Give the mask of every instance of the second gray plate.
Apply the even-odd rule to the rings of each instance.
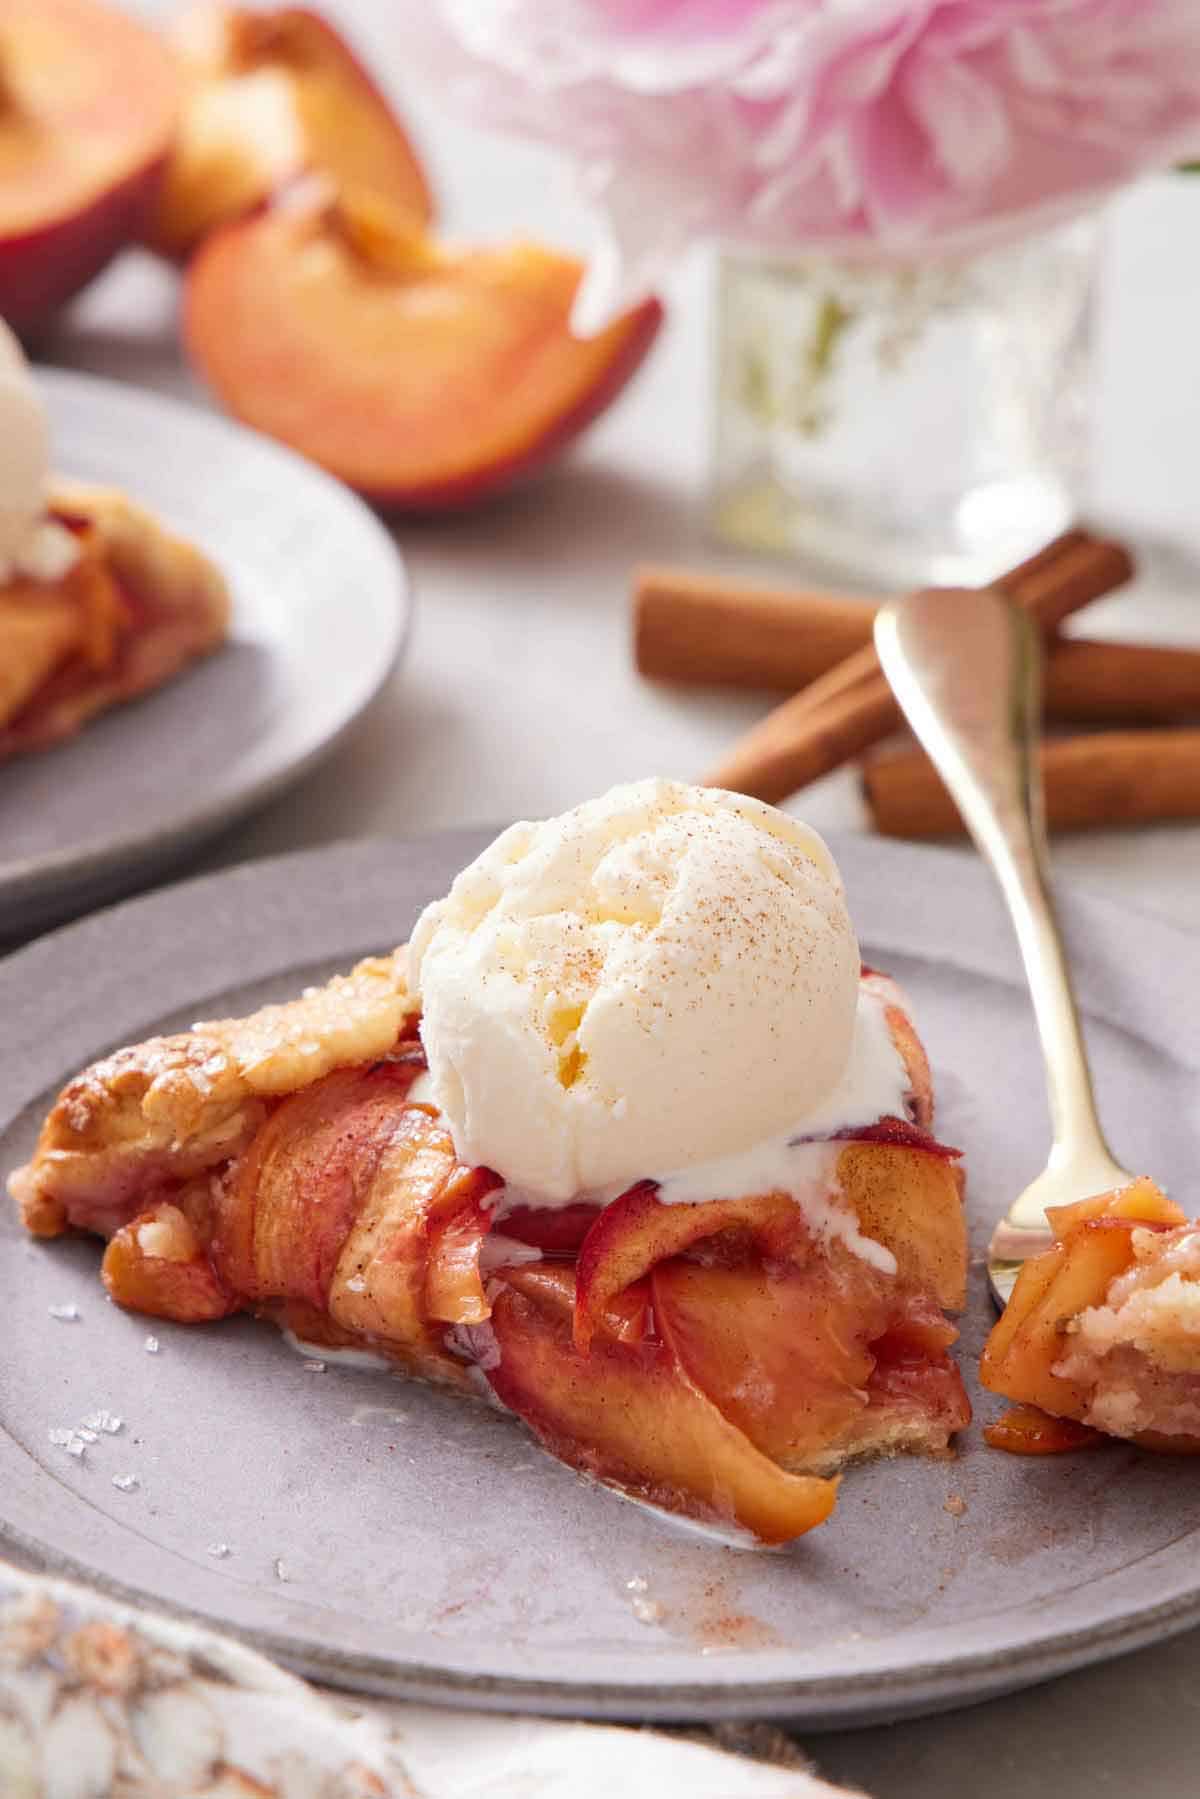
[[[1000,1693],[1158,1638],[1200,1619],[1200,1465],[1120,1449],[1038,1463],[985,1449],[976,1422],[955,1462],[890,1461],[851,1470],[832,1523],[784,1552],[743,1551],[678,1529],[547,1459],[513,1421],[475,1404],[376,1372],[308,1369],[269,1328],[243,1319],[205,1328],[153,1327],[104,1303],[94,1241],[30,1244],[5,1206],[0,1224],[0,1275],[7,1313],[0,1371],[0,1548],[40,1565],[222,1625],[308,1674],[356,1688],[467,1705],[616,1717],[787,1716],[811,1728],[892,1718]],[[418,842],[337,847],[202,879],[104,913],[43,940],[0,965],[0,1169],[26,1157],[48,1097],[79,1066],[117,1042],[289,994],[366,951],[399,941],[483,838],[461,833]],[[1004,917],[982,871],[966,857],[850,840],[837,846],[865,954],[907,984],[936,1067],[943,1137],[966,1148],[974,1245],[1043,1159],[1047,1130],[1033,1026]],[[1188,1196],[1200,1155],[1197,1084],[1200,939],[1101,903],[1076,899],[1064,907],[1102,1099],[1117,1154]],[[74,1459],[48,1437],[103,1406],[127,1421]],[[992,1316],[977,1264],[963,1334],[963,1367],[970,1371]],[[74,1305],[79,1319],[60,1321],[49,1308]],[[973,1390],[981,1419],[996,1406]]]
[[[153,393],[66,371],[37,371],[52,428],[56,467],[71,477],[118,488],[205,551],[226,575],[234,599],[230,639],[219,651],[149,695],[101,716],[73,739],[44,753],[15,757],[0,767],[0,939],[32,932],[147,882],[187,850],[276,794],[330,752],[387,678],[403,642],[410,608],[403,564],[388,534],[357,496],[304,459],[233,422]]]

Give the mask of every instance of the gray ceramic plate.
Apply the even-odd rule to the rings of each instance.
[[[374,1372],[308,1369],[269,1328],[242,1319],[207,1328],[156,1327],[159,1353],[146,1353],[147,1323],[104,1302],[92,1241],[28,1244],[5,1212],[0,1237],[5,1328],[0,1370],[0,1541],[32,1561],[220,1623],[307,1673],[364,1689],[487,1706],[640,1717],[790,1716],[811,1727],[900,1716],[998,1693],[1153,1640],[1200,1619],[1200,1463],[1143,1457],[1124,1448],[1038,1463],[989,1452],[972,1429],[956,1462],[893,1461],[851,1471],[833,1523],[783,1553],[741,1551],[685,1532],[547,1460],[514,1422],[472,1403]],[[0,1166],[24,1159],[49,1094],[80,1064],[119,1041],[291,992],[369,949],[395,942],[483,839],[459,834],[406,844],[337,847],[194,882],[103,914],[43,940],[0,965]],[[941,1085],[943,1134],[968,1150],[974,1243],[1042,1159],[1047,1131],[1033,1031],[1005,921],[983,873],[967,857],[850,840],[838,847],[866,955],[909,985]],[[1100,902],[1075,899],[1065,909],[1105,1111],[1119,1156],[1193,1195],[1200,1150],[1199,939]],[[76,1460],[47,1439],[102,1406],[127,1420]],[[969,1370],[991,1317],[978,1265],[963,1335]],[[56,1321],[49,1308],[75,1305],[77,1322]]]
[[[35,930],[143,882],[182,852],[282,789],[327,752],[375,694],[399,654],[409,609],[402,564],[387,534],[358,498],[313,465],[233,423],[152,394],[90,377],[42,370],[38,381],[50,415],[56,464],[66,475],[120,488],[206,551],[225,573],[235,598],[231,640],[221,651],[156,692],[98,719],[69,744],[0,766],[0,939]]]

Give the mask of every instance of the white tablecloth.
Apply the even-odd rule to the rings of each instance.
[[[418,614],[408,659],[339,753],[292,794],[220,841],[197,865],[205,867],[354,834],[393,834],[556,811],[618,780],[655,772],[696,777],[765,706],[762,698],[652,689],[632,673],[627,628],[630,567],[640,559],[728,565],[768,578],[780,571],[721,553],[705,539],[702,514],[706,437],[707,270],[701,258],[679,272],[664,338],[635,386],[552,476],[470,516],[396,529],[417,592]],[[1139,586],[1088,613],[1088,631],[1200,643],[1200,537],[1196,443],[1200,430],[1200,183],[1176,178],[1150,183],[1115,207],[1103,279],[1094,516],[1150,546]],[[996,1799],[1019,1790],[1085,1799],[1104,1793],[1171,1799],[1194,1788],[1200,1733],[1194,1700],[1200,1633],[1035,1691],[944,1718],[813,1741],[823,1771],[887,1799]],[[516,231],[582,246],[587,228],[566,174],[540,152],[499,142],[451,121],[403,80],[401,8],[391,0],[341,0],[336,6],[401,94],[428,155],[445,218],[456,233],[493,237]],[[49,346],[50,359],[199,399],[175,345],[176,280],[148,259],[131,255],[88,294]],[[1200,928],[1200,826],[1066,839],[1056,851],[1059,875]],[[803,813],[822,830],[861,829],[852,776],[837,774],[804,795]],[[168,13],[173,0],[147,0],[148,11]]]

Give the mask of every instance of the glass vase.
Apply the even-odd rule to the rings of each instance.
[[[1091,217],[975,256],[928,256],[906,262],[810,255],[779,259],[726,250],[718,263],[715,424],[711,519],[717,534],[737,545],[824,563],[847,577],[884,587],[985,582],[1063,530],[1075,515],[1087,464],[1092,303],[1098,227]]]

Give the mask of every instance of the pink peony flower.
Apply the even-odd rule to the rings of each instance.
[[[610,227],[581,302],[589,323],[661,275],[688,242],[709,236],[783,250],[823,248],[903,255],[925,246],[966,250],[1079,210],[1138,173],[1200,146],[1200,0],[426,0],[406,25],[414,49],[468,114],[540,138],[573,154]]]

